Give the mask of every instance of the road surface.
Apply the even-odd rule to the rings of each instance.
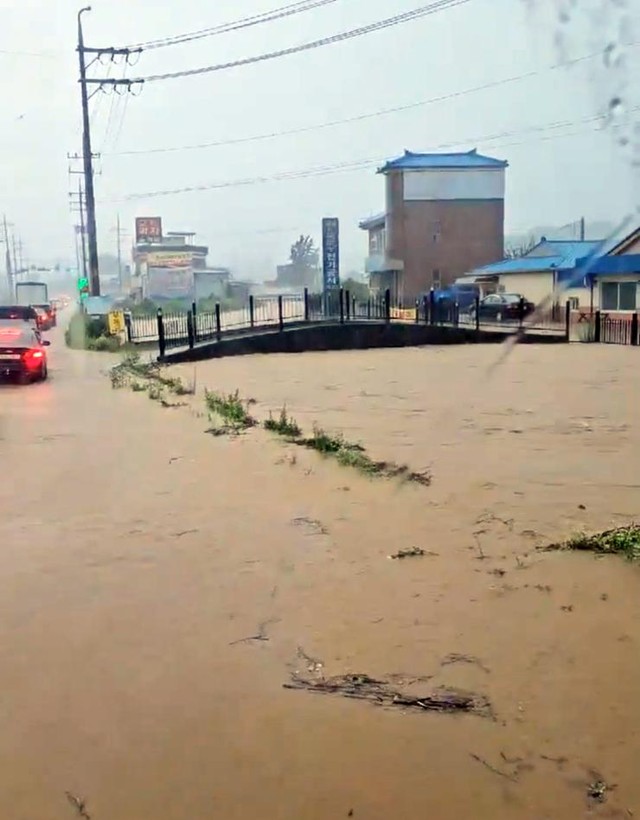
[[[474,347],[455,352],[375,351],[207,363],[198,373],[199,387],[240,387],[263,414],[288,396],[305,424],[320,413],[345,428],[361,423],[368,443],[402,447],[410,459],[437,434],[442,457],[431,488],[375,483],[273,440],[260,430],[236,439],[212,438],[200,395],[186,407],[163,409],[142,394],[112,389],[104,372],[112,357],[65,350],[59,330],[52,335],[50,382],[25,388],[0,387],[0,543],[3,551],[0,578],[0,814],[10,820],[72,820],[82,802],[92,820],[219,820],[363,818],[370,820],[489,818],[496,820],[622,816],[640,812],[639,746],[640,612],[637,571],[620,560],[595,561],[590,555],[538,555],[531,549],[533,526],[550,537],[579,521],[581,501],[595,525],[607,508],[626,518],[637,512],[635,399],[626,406],[617,390],[637,390],[630,361],[623,379],[610,378],[611,402],[583,385],[574,403],[592,427],[556,427],[566,415],[550,402],[579,371],[563,351],[528,352],[530,377],[550,372],[534,358],[543,355],[565,368],[541,394],[493,381],[494,414],[475,417],[487,430],[458,429],[461,449],[444,421],[426,422],[437,371],[416,380],[416,367],[442,367],[439,374],[474,374]],[[293,671],[306,673],[317,657],[325,674],[425,676],[428,690],[444,684],[488,695],[496,718],[404,713],[354,701],[282,689]],[[388,553],[419,544],[430,552],[422,560],[388,561]],[[587,790],[598,778],[618,787],[596,805]],[[514,463],[494,449],[483,464],[488,437],[508,442]],[[588,365],[604,378],[615,360]],[[571,465],[584,471],[573,486],[565,473]],[[589,463],[602,477],[598,486],[586,479]],[[438,364],[440,356],[457,356],[455,368]]]

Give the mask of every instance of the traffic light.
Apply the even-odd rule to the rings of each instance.
[[[77,281],[77,285],[80,296],[81,299],[85,299],[89,294],[89,283],[88,278],[84,277],[80,277]]]

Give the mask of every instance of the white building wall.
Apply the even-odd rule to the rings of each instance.
[[[404,201],[488,200],[505,199],[505,169],[481,169],[467,170],[440,169],[436,170],[404,171]]]

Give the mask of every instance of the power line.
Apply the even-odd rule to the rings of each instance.
[[[291,16],[331,4],[337,0],[299,0],[299,1],[280,8],[227,23],[184,34],[159,39],[138,44],[131,47],[145,50],[152,50],[199,40],[208,37],[240,30]]]
[[[360,170],[384,162],[385,157],[378,157],[369,158],[315,167],[299,171],[290,171],[268,176],[261,176],[201,185],[131,195],[125,196],[126,201],[151,198],[245,186],[270,182],[294,180]],[[538,137],[537,141],[546,141],[566,137],[577,136],[584,133],[605,130],[608,126],[608,118],[604,115],[594,115],[577,120],[558,121],[542,126],[535,126],[517,131],[507,131],[492,135],[465,139],[433,146],[434,150],[449,149],[463,144],[491,142],[530,133],[558,130],[580,124],[602,123],[601,127],[580,130],[569,133]],[[513,147],[524,144],[531,140],[512,143],[505,143],[500,147]],[[640,105],[630,109],[630,113],[640,111]],[[610,128],[621,127],[621,123]]]
[[[138,78],[132,82],[151,82],[199,75],[233,68],[283,57],[309,50],[318,48],[358,37],[421,18],[434,13],[459,6],[470,2],[470,0],[437,0],[429,4],[401,14],[344,32],[296,46],[224,63],[193,69]]]
[[[546,67],[466,89],[422,100],[349,117],[312,125],[225,140],[178,146],[128,150],[110,154],[112,156],[120,156],[147,155],[197,150],[256,142],[287,136],[291,136],[363,121],[406,111],[462,97],[483,91],[500,87],[534,77],[546,72],[553,71],[596,58],[602,58],[602,52],[598,51],[567,61],[550,65]],[[631,48],[639,45],[638,41],[626,45]]]

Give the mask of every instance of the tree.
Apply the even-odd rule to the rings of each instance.
[[[524,257],[538,244],[534,236],[530,236],[516,243],[509,243],[505,248],[505,258],[512,259]]]
[[[311,269],[316,270],[319,262],[319,253],[311,236],[300,235],[297,241],[291,246],[290,253],[290,261],[293,266],[300,269]]]

